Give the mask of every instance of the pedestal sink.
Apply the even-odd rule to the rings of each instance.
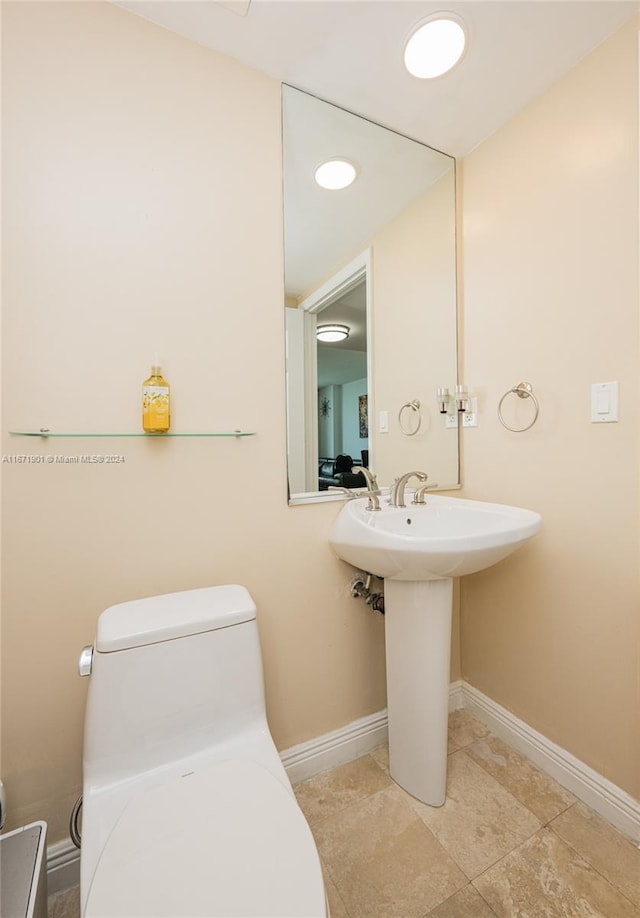
[[[338,557],[364,571],[385,578],[385,627],[390,771],[392,778],[412,795],[433,807],[444,804],[446,787],[448,701],[453,578],[482,570],[506,558],[541,529],[542,519],[537,512],[504,505],[430,494],[425,503],[398,508],[382,504],[381,511],[367,511],[367,498],[348,500],[340,511],[330,531],[328,540]]]

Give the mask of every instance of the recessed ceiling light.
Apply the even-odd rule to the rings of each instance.
[[[322,187],[329,190],[339,190],[347,187],[356,179],[356,167],[350,162],[343,159],[335,159],[324,162],[316,169],[315,176],[315,181]]]
[[[438,13],[419,26],[411,35],[405,47],[404,60],[407,70],[413,75],[422,79],[431,79],[442,75],[454,67],[462,57],[466,44],[466,33],[460,20],[451,13]]]
[[[325,324],[317,327],[316,334],[318,340],[333,343],[345,340],[349,335],[350,329],[348,326],[340,324]]]

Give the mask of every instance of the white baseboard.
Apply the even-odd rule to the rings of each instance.
[[[507,710],[464,681],[459,680],[450,684],[449,711],[466,709],[498,736],[565,787],[602,817],[640,845],[640,803],[621,789],[529,726]],[[387,711],[383,710],[352,722],[341,728],[285,750],[280,754],[283,764],[292,783],[297,783],[350,761],[366,753],[387,740]],[[79,883],[80,851],[67,839],[48,847],[47,867],[49,895]]]
[[[344,727],[287,749],[280,753],[281,759],[292,785],[350,761],[368,752],[376,746],[387,740],[387,712],[384,710],[352,722]]]
[[[464,688],[465,684],[461,679],[450,683],[449,698],[449,713],[464,708]]]
[[[571,754],[532,728],[506,709],[464,681],[459,680],[450,684],[449,711],[466,709],[498,736],[548,774],[608,822],[640,845],[640,802]],[[293,784],[350,761],[369,751],[387,738],[387,716],[385,710],[352,723],[341,729],[284,751],[280,756]]]
[[[359,757],[387,740],[387,709],[354,721],[342,728],[285,750],[280,755],[292,784],[300,782]],[[449,711],[455,711],[464,705],[463,687],[464,683],[457,681],[450,684]]]
[[[48,847],[47,852],[47,886],[48,895],[52,895],[80,884],[80,850],[72,843],[71,839],[67,838]]]
[[[565,750],[528,725],[506,709],[467,683],[462,683],[463,707],[489,728],[491,732],[503,739],[514,749],[522,754],[612,825],[633,840],[636,844],[640,844],[640,803],[620,788]]]

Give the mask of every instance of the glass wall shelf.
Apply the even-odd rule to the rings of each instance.
[[[9,431],[10,435],[19,436],[49,438],[159,438],[192,437],[241,437],[254,436],[256,432],[239,430],[220,432],[174,432],[156,433],[134,432],[111,432],[107,433],[93,432],[56,432],[43,428],[37,431]]]

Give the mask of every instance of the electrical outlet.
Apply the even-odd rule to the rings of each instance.
[[[445,418],[445,427],[450,428],[457,429],[459,425],[458,424],[458,414],[457,412],[454,414],[447,414]]]
[[[462,413],[462,427],[478,427],[478,417],[477,398],[473,397],[468,399],[469,403],[467,410]]]

